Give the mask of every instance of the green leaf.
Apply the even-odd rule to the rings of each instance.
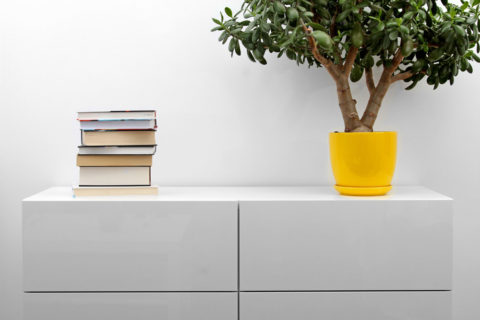
[[[286,10],[285,6],[279,1],[275,1],[273,4],[274,9],[277,14],[285,14]]]
[[[229,7],[225,7],[225,8],[224,10],[227,15],[227,16],[232,17],[233,17],[232,12],[232,11]]]
[[[412,17],[413,19],[414,14],[415,13],[410,11],[406,13],[405,13],[403,17],[403,21],[406,21],[411,19]]]
[[[315,39],[317,43],[321,48],[325,50],[329,50],[332,48],[333,44],[333,42],[330,36],[326,33],[322,31],[318,30],[312,33],[312,35]]]
[[[428,59],[431,61],[436,61],[440,59],[443,56],[444,50],[443,48],[436,48],[436,49],[429,53]]]
[[[362,29],[361,25],[358,23],[356,23],[353,28],[351,34],[351,40],[353,45],[358,48],[362,46],[364,42],[363,30]]]
[[[375,32],[381,32],[385,29],[385,25],[384,23],[380,21],[377,25],[373,30]]]
[[[351,10],[346,10],[344,11],[337,16],[336,22],[339,23],[343,21],[348,17],[351,12]]]
[[[389,39],[393,41],[397,39],[398,37],[398,33],[397,31],[393,31],[389,33]]]
[[[253,43],[257,42],[260,37],[261,33],[260,35],[260,31],[259,29],[255,29],[257,30],[253,31],[252,38],[252,42],[255,42]]]
[[[299,14],[297,9],[292,7],[289,7],[286,11],[288,20],[291,22],[296,22],[299,18]]]
[[[463,37],[465,37],[465,30],[459,26],[457,25],[453,25],[453,28],[458,36]]]
[[[402,25],[399,28],[399,29],[402,34],[403,35],[407,35],[409,34],[409,30],[406,26]]]
[[[406,90],[410,90],[414,88],[418,82],[416,81],[415,80],[412,84],[405,88]]]
[[[219,37],[218,40],[219,41],[221,42],[227,38],[228,38],[228,33],[225,31],[223,31]]]
[[[469,62],[467,66],[467,71],[468,73],[472,73],[473,72],[473,68],[471,64]]]
[[[253,52],[254,57],[255,57],[260,63],[263,58],[263,54],[265,54],[258,48],[256,48]]]
[[[287,49],[286,52],[286,56],[291,60],[296,60],[296,54],[293,50]]]
[[[480,62],[480,57],[474,53],[472,51],[472,55],[473,59],[477,62]]]
[[[412,71],[415,73],[416,73],[422,70],[425,63],[425,61],[423,60],[419,60],[415,61],[415,62],[412,67]]]
[[[222,24],[218,19],[214,18],[212,18],[213,22],[219,25],[223,25]]]
[[[238,40],[236,38],[235,43],[235,52],[239,57],[241,54],[241,50],[240,45]]]
[[[235,40],[236,39],[232,38],[229,43],[228,50],[233,53],[233,52],[235,49]]]
[[[364,70],[363,69],[361,66],[355,65],[352,70],[350,74],[350,79],[352,82],[356,82],[360,80],[362,78]]]
[[[268,33],[270,31],[270,27],[268,23],[264,22],[260,25],[262,31]]]
[[[308,11],[304,13],[303,12],[303,16],[311,19],[311,18],[315,17],[314,16],[313,12]]]
[[[411,38],[406,39],[408,40],[402,41],[402,43],[401,52],[404,57],[408,57],[412,53],[414,48],[414,44]]]
[[[256,61],[253,55],[250,50],[247,50],[247,55],[249,59],[253,62],[257,62]]]

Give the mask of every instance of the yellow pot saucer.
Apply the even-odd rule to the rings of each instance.
[[[387,186],[375,187],[351,187],[335,185],[334,187],[341,195],[358,196],[379,196],[384,195],[389,192],[392,188],[392,186],[391,185]]]

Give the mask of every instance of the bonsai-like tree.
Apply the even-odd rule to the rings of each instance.
[[[447,0],[395,0],[391,1],[341,0],[243,0],[241,8],[235,15],[228,6],[218,19],[212,19],[216,25],[211,31],[222,31],[218,40],[224,44],[228,42],[228,48],[232,55],[241,55],[241,45],[246,49],[247,56],[251,61],[266,64],[265,52],[275,53],[278,57],[285,56],[299,64],[325,68],[335,81],[339,103],[345,126],[345,132],[368,132],[372,130],[384,97],[392,83],[402,80],[411,84],[406,89],[411,89],[424,78],[434,89],[448,81],[452,84],[459,71],[472,72],[471,60],[480,62],[479,51],[479,0],[459,1],[455,5]],[[365,75],[366,83],[370,96],[362,117],[357,112],[356,101],[352,96],[349,83],[358,81]],[[375,83],[372,70],[375,66],[383,69],[379,80]]]

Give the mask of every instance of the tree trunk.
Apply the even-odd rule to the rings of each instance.
[[[348,77],[342,75],[336,80],[338,100],[344,121],[345,127],[345,132],[371,132],[372,129],[364,125],[360,119],[356,109],[356,100],[353,99],[349,85]]]

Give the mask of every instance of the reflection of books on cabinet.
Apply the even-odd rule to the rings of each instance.
[[[81,144],[78,149],[77,164],[80,168],[79,186],[74,188],[74,194],[78,196],[91,195],[117,195],[140,194],[156,194],[157,187],[151,187],[151,169],[153,155],[156,151],[155,131],[156,127],[156,113],[152,110],[146,111],[124,111],[78,112],[78,118],[81,130]],[[137,186],[141,186],[140,190]]]
[[[155,186],[139,186],[117,187],[82,187],[77,186],[73,187],[74,196],[112,196],[135,195],[157,195],[159,189]]]

